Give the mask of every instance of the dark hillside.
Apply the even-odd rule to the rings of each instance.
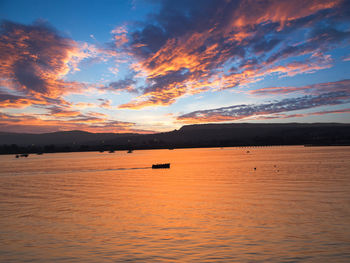
[[[350,124],[332,123],[294,123],[272,124],[259,124],[242,123],[238,124],[212,124],[190,125],[184,126],[180,129],[169,132],[150,134],[125,134],[103,133],[92,133],[80,131],[72,131],[41,134],[30,134],[0,133],[0,153],[40,152],[75,151],[117,150],[134,149],[176,148],[197,147],[252,146],[275,145],[350,145]]]

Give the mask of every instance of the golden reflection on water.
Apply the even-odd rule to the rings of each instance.
[[[13,156],[1,156],[0,181],[0,210],[2,214],[0,221],[0,262],[31,260],[37,262],[59,261],[96,262],[105,261],[176,262],[313,261],[347,262],[350,258],[350,161],[350,147],[267,147],[263,148],[187,149],[139,151],[129,154],[125,152],[107,153],[82,153],[48,154],[15,160]],[[151,164],[171,162],[171,169],[151,169]]]

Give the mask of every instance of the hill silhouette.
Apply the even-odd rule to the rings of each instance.
[[[5,154],[14,153],[57,152],[111,150],[140,149],[175,148],[200,147],[252,146],[275,145],[350,145],[350,124],[336,123],[289,123],[269,124],[235,123],[233,124],[206,124],[188,125],[184,126],[178,130],[167,132],[151,134],[141,134],[95,133],[91,133],[83,131],[67,131],[39,134],[32,134],[10,133],[0,132],[0,153]]]

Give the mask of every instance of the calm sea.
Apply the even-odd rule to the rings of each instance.
[[[37,155],[17,159],[12,155],[0,156],[0,262],[227,262],[350,262],[350,147],[293,147],[187,149],[134,151],[131,155],[125,152],[106,153],[64,153]],[[151,169],[151,164],[171,162],[171,169]]]

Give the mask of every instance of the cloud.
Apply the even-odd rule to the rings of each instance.
[[[25,108],[31,106],[28,112],[35,110],[36,114],[20,114],[14,115],[1,113],[0,128],[6,130],[25,130],[40,131],[40,129],[53,131],[61,129],[68,129],[103,130],[104,124],[107,130],[119,131],[124,132],[133,129],[133,123],[119,122],[98,114],[82,113],[82,109],[89,107],[98,107],[98,104],[90,103],[69,103],[64,96],[74,93],[80,93],[94,87],[81,82],[69,81],[65,79],[66,75],[79,70],[78,65],[82,62],[91,63],[95,60],[102,61],[116,55],[115,51],[85,43],[79,43],[69,38],[61,36],[59,32],[46,23],[36,22],[30,25],[25,25],[8,21],[1,22],[0,39],[0,108]],[[108,107],[110,101],[105,101],[102,107]]]
[[[79,116],[81,114],[80,111],[71,110],[64,107],[54,106],[52,106],[48,108],[50,112],[48,115],[50,116],[61,117],[72,117]]]
[[[350,38],[349,32],[343,28],[337,27],[335,21],[345,23],[347,18],[344,9],[345,1],[272,1],[258,1],[242,0],[240,1],[175,1],[160,1],[161,7],[159,13],[153,14],[143,27],[132,31],[128,31],[128,44],[126,50],[138,60],[132,64],[132,69],[145,78],[146,84],[143,88],[139,88],[141,95],[130,102],[120,106],[123,108],[141,108],[146,106],[171,104],[184,95],[202,92],[209,89],[216,90],[231,88],[246,85],[260,80],[269,75],[276,74],[280,77],[285,77],[315,72],[332,66],[332,58],[324,52],[341,45],[343,41]],[[301,61],[300,56],[305,56]],[[231,70],[227,71],[228,66]]]
[[[68,81],[64,78],[69,74],[79,70],[78,65],[82,63],[90,63],[94,60],[104,60],[115,55],[115,51],[110,50],[85,43],[79,43],[69,38],[61,36],[60,33],[48,24],[43,22],[36,22],[30,25],[25,25],[8,21],[3,21],[0,25],[0,85],[2,88],[0,95],[1,107],[21,107],[33,105],[42,107],[46,104],[49,108],[52,104],[59,106],[62,104],[68,105],[69,103],[64,100],[63,96],[73,93],[80,93],[94,87],[85,83],[74,81]]]
[[[76,103],[75,103],[71,106],[73,107],[80,110],[88,108],[93,108],[98,107],[98,105],[94,103],[86,102],[78,102]]]
[[[102,98],[98,99],[98,101],[100,101],[99,107],[104,108],[111,109],[112,107],[111,105],[112,101],[108,99],[100,99]]]
[[[28,95],[19,93],[15,94],[12,94],[8,92],[0,90],[0,108],[25,108],[32,105],[42,108],[42,107],[46,107],[54,104],[61,105],[69,105],[69,103],[64,100],[60,98],[55,99],[44,96],[38,96],[35,94]]]
[[[277,101],[267,103],[255,104],[246,104],[236,105],[214,109],[195,111],[177,117],[178,121],[186,123],[220,122],[225,121],[229,121],[242,119],[262,115],[267,115],[298,110],[302,110],[315,108],[323,106],[340,105],[350,103],[350,80],[344,80],[344,81],[325,83],[321,83],[297,88],[295,87],[276,87],[264,89],[260,89],[260,93],[255,91],[255,94],[286,94],[296,92],[303,92],[307,94],[303,96],[291,98],[287,98]],[[273,118],[277,117],[281,115],[272,115]],[[265,119],[270,117],[261,117]]]
[[[29,114],[8,114],[0,112],[0,130],[5,130],[9,132],[18,132],[18,131],[30,133],[54,132],[60,130],[62,131],[67,130],[83,130],[91,132],[104,132],[127,133],[153,133],[153,131],[145,130],[136,128],[135,123],[130,122],[126,122],[108,119],[105,115],[98,113],[90,113],[86,115],[77,115],[71,116],[63,114],[54,116],[56,118],[50,118],[50,116]],[[59,111],[57,112],[61,113],[64,111]],[[56,112],[57,109],[52,109]]]
[[[126,91],[127,92],[136,93],[137,91],[135,87],[136,82],[137,84],[136,80],[133,79],[133,77],[126,77],[124,79],[112,82],[107,85],[109,86],[102,87],[98,89],[102,90],[106,90],[114,92]]]
[[[4,93],[0,93],[0,108],[23,108],[31,105],[32,104],[31,100],[29,100],[26,98],[22,96],[13,95]]]
[[[350,79],[346,79],[340,81],[332,82],[320,83],[298,87],[271,87],[260,89],[258,89],[250,91],[251,94],[258,95],[277,95],[288,94],[297,92],[307,94],[312,94],[316,95],[329,92],[342,92],[349,93],[350,91]]]
[[[169,72],[166,76],[162,76],[162,75],[152,78],[152,83],[143,89],[143,95],[138,98],[141,100],[136,100],[126,104],[120,105],[119,108],[141,108],[145,106],[162,105],[168,105],[174,102],[176,98],[185,94],[187,89],[185,85],[182,84],[183,81],[187,79],[188,72],[185,70],[175,71]],[[165,86],[168,89],[164,89]]]
[[[289,114],[275,113],[277,114],[271,114],[267,116],[261,115],[256,117],[255,120],[262,120],[279,119],[298,118],[312,116],[319,116],[329,114],[341,114],[345,113],[346,114],[350,113],[350,108],[346,108],[346,109],[333,110],[325,111],[321,111],[309,113]]]
[[[85,54],[81,52],[76,42],[70,39],[62,37],[52,28],[46,24],[40,23],[36,23],[32,25],[24,25],[5,21],[1,23],[0,40],[0,59],[2,62],[0,65],[0,78],[8,81],[11,85],[9,88],[29,94],[38,94],[53,97],[57,97],[69,91],[77,90],[81,88],[80,84],[76,82],[67,82],[61,78],[71,71],[76,70],[76,66],[79,61],[85,57]]]
[[[125,26],[119,26],[121,27],[117,27],[110,32],[114,35],[113,36],[115,45],[118,47],[127,43],[128,43],[127,32],[127,30]]]

